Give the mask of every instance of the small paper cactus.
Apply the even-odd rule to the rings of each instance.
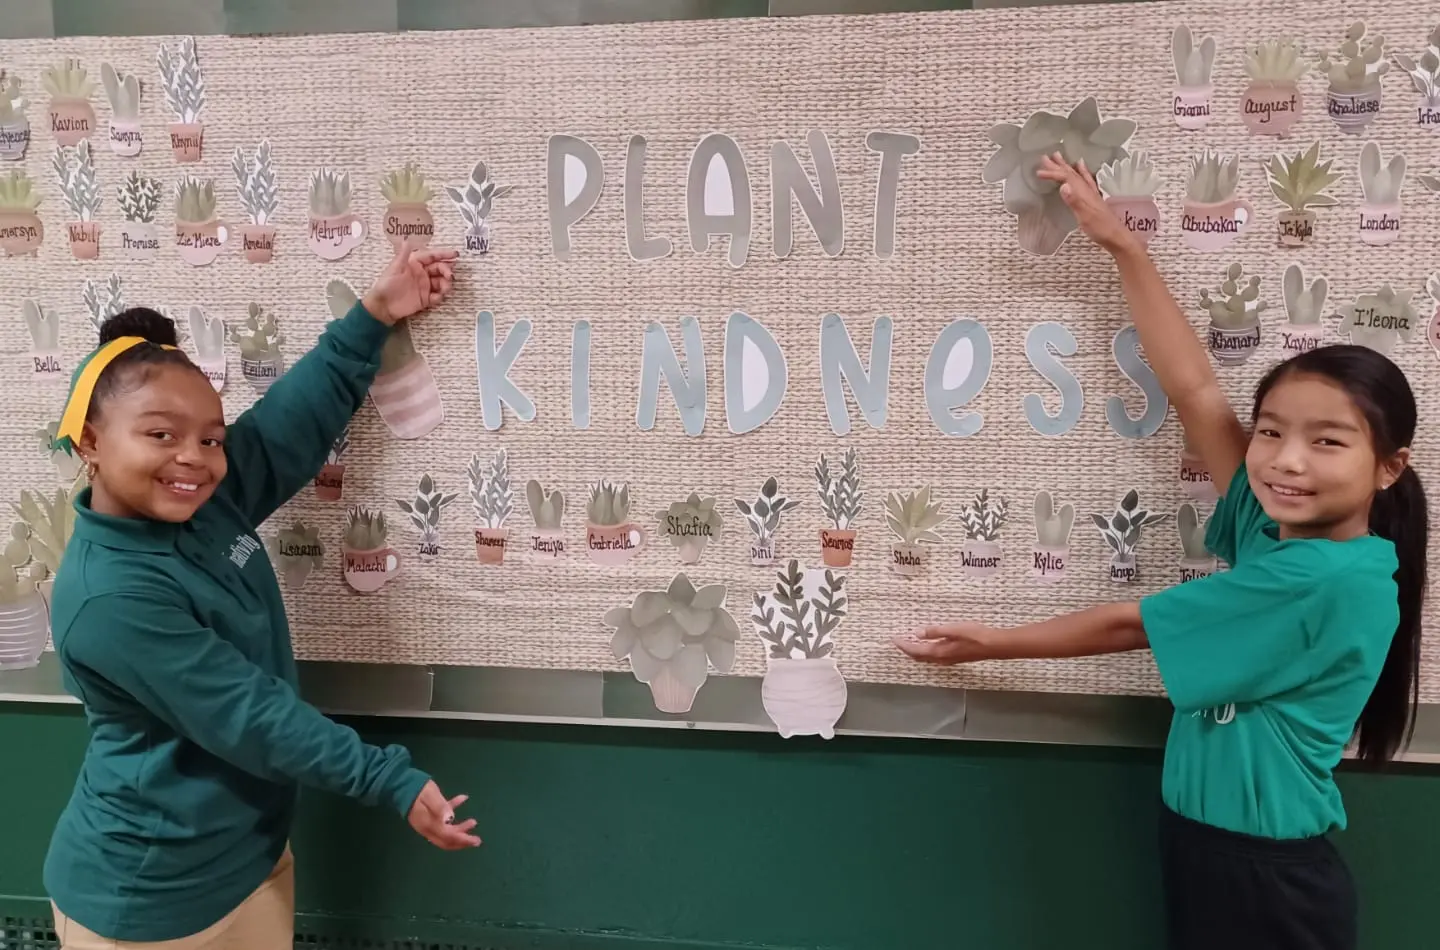
[[[1317,278],[1307,286],[1301,264],[1291,263],[1284,273],[1282,285],[1285,308],[1291,324],[1317,326],[1321,323],[1328,292],[1328,283],[1324,277]]]
[[[1259,322],[1259,314],[1268,308],[1268,303],[1258,300],[1260,293],[1260,277],[1252,276],[1247,283],[1241,283],[1244,277],[1244,267],[1238,262],[1230,265],[1226,273],[1226,278],[1218,287],[1218,296],[1210,290],[1201,290],[1200,295],[1202,307],[1210,317],[1213,325],[1228,329],[1239,329],[1256,326]]]
[[[1356,93],[1378,86],[1381,78],[1390,68],[1385,59],[1385,38],[1377,34],[1368,34],[1364,21],[1356,21],[1348,29],[1336,54],[1322,53],[1317,58],[1319,69],[1327,78],[1332,90],[1343,93]]]
[[[545,490],[539,481],[531,479],[526,485],[526,493],[527,503],[536,529],[544,531],[555,531],[561,528],[566,507],[565,496],[559,489],[551,491]]]
[[[1053,548],[1068,548],[1074,517],[1074,506],[1067,503],[1056,509],[1052,495],[1047,491],[1036,492],[1034,507],[1034,520],[1037,543],[1040,547]]]
[[[1183,88],[1196,88],[1210,85],[1212,68],[1216,53],[1216,40],[1212,37],[1206,37],[1197,45],[1188,26],[1182,24],[1176,28],[1172,35],[1172,57],[1178,85]]]
[[[1398,203],[1406,171],[1406,161],[1404,155],[1396,154],[1386,163],[1383,159],[1378,144],[1372,141],[1365,144],[1361,150],[1359,176],[1366,203],[1380,205]]]
[[[262,308],[259,304],[250,303],[244,325],[231,329],[231,337],[239,347],[243,359],[254,361],[272,360],[278,358],[281,346],[285,343],[285,336],[280,332],[274,315]]]

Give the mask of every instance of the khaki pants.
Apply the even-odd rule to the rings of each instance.
[[[65,917],[52,903],[56,930],[61,950],[293,950],[294,911],[295,907],[293,859],[288,847],[273,872],[240,906],[212,926],[196,934],[178,939],[156,942],[126,942],[100,936]]]

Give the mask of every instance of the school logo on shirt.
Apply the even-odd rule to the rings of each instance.
[[[260,549],[260,544],[253,536],[246,534],[238,537],[229,550],[228,557],[237,567],[243,569],[252,555]]]
[[[1236,713],[1235,704],[1231,703],[1214,707],[1209,709],[1196,711],[1192,716],[1197,717],[1211,719],[1218,725],[1225,725],[1234,721]]]

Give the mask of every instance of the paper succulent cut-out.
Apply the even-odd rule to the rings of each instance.
[[[1089,169],[1098,169],[1129,154],[1124,147],[1135,131],[1136,123],[1127,119],[1102,120],[1097,101],[1092,96],[1083,100],[1065,116],[1037,110],[1020,125],[1001,123],[990,128],[989,139],[1000,148],[988,161],[981,178],[987,184],[1003,183],[1003,199],[1006,210],[1017,217],[1019,247],[1030,253],[1043,256],[1053,255],[1079,225],[1059,195],[1057,183],[1039,179],[1036,173],[1042,157],[1059,151],[1070,163],[1083,159]]]
[[[44,227],[36,211],[42,201],[29,177],[21,170],[17,169],[0,176],[0,248],[8,257],[35,253],[43,242]]]
[[[1383,246],[1394,242],[1399,234],[1401,223],[1401,195],[1406,169],[1406,158],[1400,154],[1393,155],[1388,162],[1383,159],[1377,142],[1367,142],[1361,149],[1359,175],[1364,200],[1359,213],[1360,236],[1363,243],[1374,246]]]
[[[667,508],[657,513],[655,517],[660,535],[667,538],[677,551],[680,561],[686,564],[697,564],[707,546],[720,536],[723,520],[716,508],[716,499],[712,497],[703,497],[693,492],[684,500],[671,503]]]
[[[1249,202],[1237,197],[1240,165],[1237,155],[1224,156],[1208,149],[1192,157],[1185,197],[1182,204],[1181,231],[1187,245],[1195,251],[1210,252],[1225,249],[1247,228],[1253,218],[1253,209]]]
[[[21,314],[32,342],[30,357],[34,378],[69,382],[69,377],[63,366],[59,339],[60,327],[58,315],[35,300],[26,299],[21,302]]]
[[[1292,40],[1266,40],[1246,50],[1243,61],[1245,70],[1251,81],[1244,91],[1241,107],[1242,119],[1251,134],[1286,136],[1304,113],[1303,95],[1299,88],[1298,81],[1310,71],[1311,66],[1302,47]]]
[[[1323,330],[1322,321],[1328,294],[1328,281],[1320,276],[1307,284],[1303,269],[1299,263],[1291,263],[1284,272],[1282,287],[1288,321],[1280,330],[1282,339],[1281,346],[1282,356],[1289,358],[1319,346]]]
[[[1111,554],[1108,576],[1113,582],[1127,583],[1137,579],[1136,553],[1144,528],[1165,520],[1166,514],[1150,511],[1141,507],[1138,492],[1132,488],[1124,496],[1112,515],[1108,519],[1103,515],[1091,513],[1091,517]]]
[[[337,502],[342,500],[347,466],[345,457],[350,447],[350,427],[348,424],[333,441],[327,452],[326,460],[313,482],[317,499],[327,502]]]
[[[1182,583],[1208,576],[1215,572],[1217,565],[1216,559],[1207,549],[1206,538],[1208,519],[1201,519],[1195,505],[1184,502],[1177,511],[1176,523],[1182,551],[1178,580]]]
[[[782,515],[798,507],[801,502],[788,498],[780,493],[777,479],[769,476],[763,484],[755,500],[747,502],[743,499],[735,499],[735,505],[745,519],[751,533],[750,554],[751,564],[770,565],[776,558],[776,536],[780,527]]]
[[[431,476],[427,474],[421,477],[416,492],[410,501],[397,499],[396,504],[408,517],[412,526],[419,535],[418,554],[422,560],[434,559],[441,554],[440,533],[441,513],[458,497],[458,493],[447,494],[440,490]]]
[[[1202,289],[1200,293],[1201,308],[1209,315],[1208,343],[1212,354],[1219,363],[1226,365],[1244,362],[1253,354],[1260,341],[1260,314],[1268,308],[1268,303],[1259,299],[1261,279],[1253,275],[1246,281],[1243,265],[1237,262],[1230,265],[1218,287],[1214,289]]]
[[[19,161],[23,158],[31,140],[31,127],[25,113],[28,103],[21,91],[21,80],[17,77],[0,72],[0,161]]]
[[[1412,291],[1397,291],[1388,283],[1384,283],[1377,292],[1360,294],[1353,302],[1339,309],[1340,332],[1349,336],[1351,343],[1367,347],[1386,355],[1390,354],[1398,341],[1409,342],[1420,319],[1415,304],[1416,293]]]
[[[624,483],[614,484],[606,479],[591,485],[586,511],[587,517],[587,551],[592,560],[601,565],[614,566],[628,562],[643,545],[647,538],[645,530],[630,520],[630,497],[628,485]]]
[[[142,260],[155,258],[160,248],[160,243],[155,224],[155,220],[164,196],[164,186],[159,179],[145,176],[137,171],[132,171],[117,188],[117,200],[124,217],[120,230],[120,248],[129,258]]]
[[[217,392],[222,391],[227,377],[227,359],[225,348],[227,329],[223,318],[209,315],[202,307],[190,306],[187,316],[188,329],[195,352],[195,363],[200,368]]]
[[[90,321],[94,331],[97,335],[107,319],[120,313],[127,308],[124,298],[123,281],[117,274],[112,273],[103,284],[87,279],[82,288],[82,300],[90,317]]]
[[[60,487],[52,499],[45,493],[22,491],[20,504],[12,506],[21,520],[12,526],[10,540],[0,552],[4,569],[0,571],[0,670],[34,667],[37,663],[49,636],[49,607],[53,578],[71,534],[74,517],[70,491]]]
[[[102,203],[102,195],[97,181],[89,140],[83,140],[74,147],[57,147],[53,154],[52,163],[60,189],[72,216],[72,221],[66,226],[73,257],[80,260],[93,260],[99,255],[101,226],[96,219]]]
[[[530,551],[542,557],[557,558],[564,555],[566,548],[562,525],[566,509],[566,500],[562,491],[558,489],[547,491],[538,480],[531,479],[526,485],[526,498],[534,528],[530,538]]]
[[[915,576],[923,571],[929,559],[930,546],[944,541],[937,529],[952,517],[941,512],[944,503],[933,499],[931,486],[925,486],[918,490],[907,492],[889,492],[885,502],[886,523],[896,538],[891,547],[891,569],[900,576]]]
[[[1394,61],[1409,77],[1415,90],[1420,94],[1420,100],[1415,109],[1416,122],[1422,129],[1440,129],[1440,26],[1436,26],[1427,37],[1427,46],[1416,61],[1399,52],[1393,54]]]
[[[1313,235],[1316,216],[1313,208],[1334,207],[1339,201],[1325,191],[1342,177],[1338,172],[1332,170],[1333,159],[1320,160],[1320,144],[1318,140],[1303,152],[1272,156],[1265,167],[1270,188],[1275,197],[1288,207],[1279,215],[1279,242],[1282,246],[1297,247],[1306,245]]]
[[[122,157],[134,157],[143,150],[143,131],[140,117],[141,87],[138,77],[121,73],[108,62],[101,65],[101,78],[111,110],[111,117],[109,121],[109,143],[112,151]]]
[[[237,194],[250,222],[239,229],[244,257],[251,263],[269,263],[273,258],[276,230],[274,220],[278,207],[278,188],[274,171],[271,144],[266,140],[261,140],[252,156],[248,156],[238,147],[232,155],[232,173],[235,179]]]
[[[408,440],[422,438],[435,430],[444,421],[444,408],[440,392],[429,364],[414,346],[409,319],[395,322],[382,349],[380,368],[370,389],[370,396],[378,414],[395,437]],[[359,300],[356,290],[343,280],[335,279],[326,284],[327,303],[333,318],[343,318]]]
[[[88,78],[87,72],[76,59],[66,59],[45,69],[42,73],[42,84],[50,97],[48,116],[50,130],[57,145],[71,147],[90,137],[96,128],[95,112],[90,100],[95,90],[94,82]]]
[[[298,520],[289,528],[280,528],[269,544],[271,554],[287,587],[293,590],[301,589],[311,575],[323,568],[324,546],[319,536],[319,529]]]
[[[1002,561],[1001,532],[1008,520],[1008,501],[1002,496],[992,495],[988,489],[980,489],[970,502],[960,504],[959,516],[967,537],[962,553],[962,567],[967,575],[973,577],[989,577],[1000,569]]]
[[[214,262],[228,238],[228,228],[219,222],[216,215],[215,181],[187,175],[178,180],[175,190],[176,243],[181,259],[192,266],[204,266]]]
[[[1354,135],[1370,124],[1379,113],[1382,105],[1382,78],[1389,70],[1384,36],[1369,33],[1364,21],[1355,21],[1348,29],[1336,53],[1323,53],[1318,56],[1318,69],[1328,80],[1327,99],[1327,113],[1340,131]]]
[[[507,451],[502,448],[496,451],[487,466],[477,454],[472,454],[467,470],[468,491],[478,524],[475,534],[477,559],[483,564],[502,564],[509,537],[509,528],[504,524],[513,512],[513,492],[510,481]]]
[[[815,467],[816,486],[822,511],[830,526],[820,530],[822,561],[829,567],[848,567],[852,561],[856,534],[854,525],[863,509],[864,493],[861,488],[861,476],[858,452],[853,448],[846,451],[841,460],[838,472],[832,470],[828,457],[822,453]]]
[[[720,674],[731,672],[741,631],[725,606],[728,591],[722,583],[697,588],[687,575],[679,572],[664,591],[645,591],[636,595],[630,605],[614,607],[605,613],[603,623],[614,631],[610,649],[617,660],[628,660],[637,680],[649,686],[658,711],[672,715],[688,713],[712,666]]]
[[[432,242],[434,235],[434,221],[428,203],[435,195],[415,163],[408,163],[400,169],[389,171],[381,180],[380,191],[388,203],[385,213],[384,231],[391,244],[397,249],[408,240],[415,247],[423,247]]]
[[[157,63],[167,103],[175,119],[168,127],[174,159],[178,163],[194,163],[202,160],[204,127],[200,117],[206,103],[205,78],[199,63],[195,39],[188,37],[181,40],[176,50],[172,51],[167,44],[161,44],[157,53]]]
[[[59,419],[49,423],[43,428],[34,430],[34,436],[38,442],[42,454],[55,468],[62,483],[66,485],[73,484],[80,475],[84,462],[74,451],[69,439],[58,439]]]
[[[772,589],[754,595],[750,618],[767,654],[767,670],[762,683],[762,705],[782,736],[815,735],[830,739],[847,701],[846,684],[834,661],[835,634],[848,612],[849,603],[844,587],[845,577],[828,569],[802,569],[798,561],[791,559],[777,574]]]
[[[1035,494],[1034,507],[1034,525],[1036,537],[1036,544],[1032,552],[1032,564],[1030,575],[1037,580],[1048,583],[1057,582],[1063,578],[1069,557],[1069,541],[1074,519],[1074,506],[1068,503],[1056,508],[1053,497],[1049,491],[1040,491]]]
[[[317,256],[326,261],[336,261],[344,258],[364,241],[367,231],[365,224],[351,211],[351,188],[349,172],[329,167],[322,167],[311,173],[308,192],[309,222],[308,246]]]
[[[280,330],[275,315],[258,304],[253,302],[248,306],[246,319],[242,325],[230,328],[230,335],[240,350],[242,375],[257,393],[264,393],[286,371],[282,349],[287,339]]]
[[[1188,26],[1182,24],[1174,30],[1171,40],[1171,49],[1177,86],[1172,98],[1172,112],[1177,125],[1183,130],[1202,130],[1208,123],[1211,112],[1212,87],[1211,74],[1216,53],[1216,40],[1208,36],[1197,43]]]
[[[1096,183],[1104,193],[1106,203],[1143,245],[1147,246],[1159,227],[1159,209],[1153,197],[1162,182],[1146,152],[1137,151],[1104,166],[1096,172]]]
[[[348,585],[360,593],[373,593],[381,588],[399,572],[401,563],[398,553],[388,543],[388,525],[383,513],[363,506],[353,506],[348,510],[342,550],[344,560],[343,575]]]
[[[446,186],[445,191],[457,211],[466,224],[465,245],[467,251],[483,255],[489,252],[492,241],[492,234],[489,222],[495,200],[503,197],[513,190],[513,185],[498,186],[489,179],[486,164],[482,161],[476,163],[471,172],[470,179],[463,187]]]

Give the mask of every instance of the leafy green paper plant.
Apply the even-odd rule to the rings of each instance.
[[[848,612],[848,599],[844,590],[845,577],[827,569],[819,583],[806,584],[818,571],[802,570],[798,561],[791,559],[776,575],[776,583],[770,592],[754,594],[751,619],[760,638],[767,648],[767,657],[772,660],[817,660],[829,657],[833,654],[835,633]]]
[[[206,92],[204,75],[199,63],[195,39],[188,36],[180,41],[178,48],[172,51],[167,44],[161,43],[157,53],[157,62],[167,103],[178,122],[185,125],[199,124],[201,113],[206,104]]]
[[[1197,89],[1211,86],[1211,74],[1216,53],[1216,40],[1208,35],[1198,45],[1188,26],[1182,24],[1176,28],[1172,35],[1171,49],[1174,68],[1178,86],[1182,89]]]
[[[351,186],[348,172],[327,167],[323,167],[311,173],[309,189],[309,205],[310,213],[313,217],[324,218],[347,215],[350,211]]]
[[[1162,521],[1167,517],[1162,513],[1151,512],[1141,507],[1138,492],[1133,489],[1126,493],[1112,515],[1108,519],[1103,515],[1091,513],[1091,518],[1112,554],[1112,561],[1122,563],[1133,562],[1144,528]]]
[[[45,580],[49,573],[44,565],[30,559],[29,530],[23,522],[12,525],[11,538],[0,553],[4,563],[0,567],[0,605],[11,607],[19,604],[31,597],[39,597],[39,584]],[[43,606],[37,605],[37,609],[43,610]]]
[[[780,494],[777,478],[769,477],[762,485],[760,492],[753,502],[735,498],[735,506],[745,518],[752,535],[752,554],[766,560],[773,556],[775,536],[779,529],[782,515],[798,507],[800,502]]]
[[[53,154],[52,164],[63,196],[76,221],[89,222],[95,219],[103,202],[98,184],[89,140],[83,140],[74,147],[58,146]]]
[[[473,166],[469,180],[463,187],[446,186],[445,191],[455,208],[467,225],[465,238],[467,250],[482,254],[488,253],[492,241],[489,221],[495,200],[505,196],[513,190],[513,185],[498,186],[489,179],[487,166],[482,160]]]
[[[1302,152],[1273,156],[1265,166],[1270,187],[1274,196],[1294,212],[1303,214],[1311,208],[1332,207],[1338,204],[1338,200],[1324,191],[1342,177],[1338,172],[1332,171],[1333,159],[1319,160],[1321,143],[1317,140]]]
[[[269,545],[271,553],[287,586],[295,590],[303,587],[309,576],[323,567],[324,545],[320,538],[318,528],[298,520],[289,528],[280,528]]]
[[[0,177],[0,213],[7,212],[29,214],[34,212],[39,206],[42,200],[35,189],[32,181],[24,171],[16,169]]]
[[[617,486],[605,479],[591,486],[589,500],[587,504],[587,520],[592,525],[603,527],[612,527],[627,523],[629,517],[630,503],[628,485],[621,483]]]
[[[42,85],[53,99],[89,100],[95,89],[94,82],[88,78],[88,74],[77,59],[68,58],[56,64],[46,67],[42,72]]]
[[[177,184],[175,190],[175,212],[177,222],[193,225],[208,223],[215,218],[216,210],[215,186],[213,180],[202,180],[193,176],[184,176]]]
[[[1228,330],[1240,330],[1259,326],[1259,314],[1268,308],[1268,304],[1258,299],[1260,295],[1260,278],[1252,275],[1248,282],[1244,282],[1244,268],[1239,262],[1230,264],[1224,279],[1216,290],[1202,289],[1200,293],[1201,305],[1210,318],[1212,326]]]
[[[87,278],[82,288],[82,299],[89,315],[94,330],[98,334],[105,320],[122,312],[126,309],[123,291],[123,280],[113,272],[103,285]]]
[[[566,507],[566,498],[560,489],[547,491],[538,480],[531,479],[526,485],[526,496],[533,523],[538,532],[557,532],[561,530]]]
[[[1191,168],[1185,195],[1192,203],[1211,205],[1226,202],[1235,197],[1240,170],[1238,156],[1225,156],[1208,149],[1191,158]]]
[[[678,552],[682,563],[696,563],[709,543],[720,536],[723,520],[716,508],[716,499],[712,497],[702,497],[693,491],[685,500],[671,503],[666,509],[657,513],[655,517],[661,532]]]
[[[1096,174],[1096,182],[1106,196],[1112,198],[1148,198],[1153,196],[1160,186],[1161,180],[1147,152],[1138,151],[1110,163],[1100,169]]]
[[[433,557],[439,554],[441,512],[454,501],[458,493],[446,494],[439,489],[430,474],[421,476],[413,500],[396,499],[396,505],[408,516],[412,526],[420,534],[419,553],[422,557]]]
[[[1377,292],[1358,295],[1353,303],[1340,308],[1341,332],[1348,334],[1353,344],[1369,347],[1383,354],[1390,354],[1398,340],[1409,341],[1414,334],[1419,318],[1415,303],[1416,291],[1397,291],[1388,283],[1384,283]]]
[[[101,77],[112,112],[112,123],[134,124],[139,122],[141,93],[139,80],[135,75],[122,73],[108,63],[101,63]]]
[[[900,544],[910,546],[941,543],[943,539],[936,529],[950,519],[952,515],[941,515],[942,502],[932,500],[931,486],[925,486],[917,491],[888,493],[885,504],[885,518],[888,526]]]
[[[386,547],[388,538],[388,528],[384,513],[362,506],[353,506],[347,510],[347,519],[344,537],[345,546],[350,550],[359,552],[376,550]]]
[[[1428,45],[1417,61],[1402,53],[1394,53],[1393,58],[1396,64],[1408,74],[1416,91],[1421,94],[1423,105],[1431,109],[1440,108],[1440,26],[1436,26],[1427,37]],[[1419,114],[1423,124],[1423,107]]]
[[[863,509],[863,492],[861,488],[861,475],[857,449],[851,448],[843,456],[838,474],[832,472],[828,457],[822,452],[815,468],[817,491],[823,513],[835,530],[851,530]]]
[[[981,489],[970,502],[961,505],[960,516],[968,538],[974,542],[997,543],[1000,539],[1000,534],[1008,519],[1008,501],[1000,496],[991,496],[988,489]]]
[[[468,489],[475,515],[482,528],[498,530],[504,527],[507,519],[513,512],[513,493],[510,483],[507,451],[503,448],[497,450],[487,466],[481,460],[478,454],[473,454],[467,469]]]
[[[153,224],[163,198],[163,185],[159,179],[144,176],[133,170],[117,189],[117,200],[127,221],[140,224]]]
[[[334,466],[340,466],[344,464],[344,459],[351,445],[350,438],[350,427],[348,424],[332,442],[331,446],[327,452],[327,459],[326,464]]]
[[[278,207],[278,188],[273,167],[272,149],[268,140],[261,140],[252,157],[247,157],[242,149],[236,148],[232,157],[232,172],[235,178],[237,194],[252,224],[259,226],[267,226],[271,224]]]
[[[1042,548],[1057,549],[1068,549],[1074,516],[1074,506],[1067,503],[1056,509],[1053,497],[1049,491],[1041,491],[1036,493],[1034,504],[1034,521],[1037,545]]]
[[[1245,51],[1243,61],[1245,71],[1252,81],[1260,83],[1293,85],[1311,70],[1311,64],[1306,61],[1304,49],[1296,42],[1287,39],[1263,41]]]

